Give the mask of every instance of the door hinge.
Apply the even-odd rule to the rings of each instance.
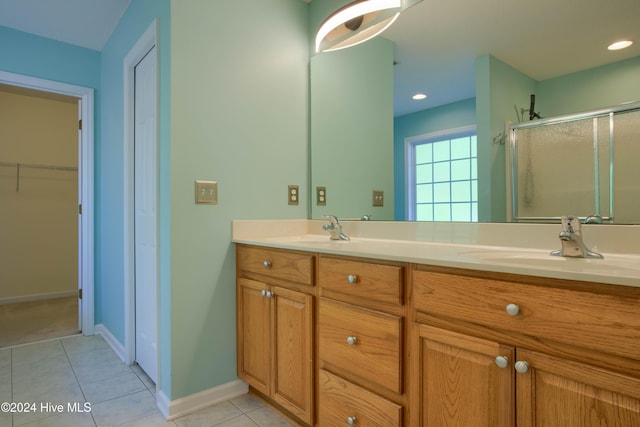
[[[78,299],[82,299],[82,289],[81,287],[78,291]]]
[[[82,130],[82,120],[81,118],[78,122],[79,128],[77,129]]]
[[[79,204],[78,207],[78,214],[81,215],[82,215],[82,204]]]

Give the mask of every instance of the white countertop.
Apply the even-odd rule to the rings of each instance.
[[[550,251],[560,248],[556,231],[547,248],[540,248],[548,242],[534,242],[526,246],[487,245],[477,239],[478,233],[468,242],[458,243],[459,237],[447,242],[426,241],[411,238],[405,239],[374,238],[362,236],[390,233],[388,229],[382,232],[381,227],[396,227],[398,234],[406,235],[406,226],[387,223],[367,224],[364,228],[378,228],[373,232],[362,232],[363,225],[355,223],[351,230],[354,234],[349,234],[347,224],[343,224],[346,234],[352,238],[348,241],[330,240],[327,233],[322,232],[320,221],[295,220],[284,221],[233,221],[233,242],[285,249],[308,251],[320,253],[425,264],[449,267],[508,273],[640,287],[640,255],[632,253],[624,254],[603,252],[604,259],[574,258],[551,256]],[[552,226],[544,226],[540,229],[532,228],[533,232],[555,230]],[[490,224],[492,233],[499,229],[500,224]],[[509,226],[504,233],[514,231]]]

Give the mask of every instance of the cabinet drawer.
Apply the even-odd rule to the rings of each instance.
[[[321,297],[319,307],[319,356],[321,360],[346,371],[374,385],[383,387],[396,393],[402,394],[401,338],[402,332],[402,317],[356,307]]]
[[[324,289],[335,291],[351,296],[362,298],[373,301],[395,304],[403,304],[403,267],[397,266],[325,257],[320,256],[319,278],[320,286]]]
[[[609,295],[578,290],[518,283],[491,279],[476,278],[459,275],[420,271],[414,271],[413,296],[416,309],[435,315],[458,319],[495,328],[524,334],[636,359],[640,356],[640,317],[637,313],[640,305],[640,292],[637,298],[615,295],[614,285]],[[511,315],[505,310],[508,304],[518,305],[517,315]]]
[[[275,249],[241,246],[237,246],[237,265],[239,270],[263,275],[307,285],[313,284],[313,275],[314,255],[310,254],[295,252],[282,251]]]
[[[355,417],[353,425],[362,426],[370,426],[389,427],[402,425],[402,407],[324,370],[320,369],[318,374],[319,388],[319,425],[328,426],[349,425],[348,418]]]

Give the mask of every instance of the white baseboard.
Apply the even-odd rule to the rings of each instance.
[[[0,298],[0,305],[19,303],[49,299],[63,298],[77,296],[79,291],[77,290],[55,292],[39,294],[28,295],[11,297]]]
[[[248,386],[243,380],[236,380],[228,383],[171,401],[166,396],[161,390],[157,392],[156,405],[166,420],[172,420],[207,407],[233,398],[248,393]]]
[[[102,335],[105,340],[110,346],[119,358],[125,363],[126,358],[125,357],[126,353],[124,347],[113,335],[103,324],[96,324],[95,327],[95,333]]]
[[[156,404],[163,417],[168,420],[172,420],[215,404],[220,403],[244,394],[248,393],[248,384],[243,381],[238,379],[218,386],[171,401],[162,390],[158,390],[156,394]],[[124,347],[102,323],[95,326],[95,333],[102,335],[105,340],[123,362],[127,359],[125,357],[126,352]]]

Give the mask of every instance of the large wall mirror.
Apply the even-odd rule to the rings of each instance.
[[[640,28],[637,24],[640,8],[638,0],[613,0],[605,4],[596,0],[578,2],[493,0],[489,3],[454,0],[425,0],[404,11],[393,25],[377,38],[348,49],[314,55],[311,59],[311,149],[310,206],[313,220],[329,213],[353,220],[369,214],[373,220],[437,220],[502,222],[510,220],[507,147],[509,125],[530,120],[531,94],[535,94],[534,121],[640,101]],[[446,200],[446,187],[428,183],[433,204],[424,203],[422,192],[416,197],[415,189],[424,173],[435,177],[445,160],[452,164],[446,173],[471,199],[458,213],[450,204],[448,218],[438,210],[438,200]],[[326,17],[326,10],[320,11],[321,0],[311,3],[312,27]],[[609,51],[606,46],[621,39],[632,39],[635,44],[623,50]],[[374,191],[383,193],[382,206],[375,206]],[[420,102],[410,99],[417,92],[425,93],[428,97]],[[624,223],[640,223],[639,212],[626,219]],[[447,145],[433,143],[450,132]],[[422,166],[418,171],[411,163],[416,161]],[[583,215],[575,212],[561,212],[567,215]],[[422,208],[412,210],[418,201]]]

